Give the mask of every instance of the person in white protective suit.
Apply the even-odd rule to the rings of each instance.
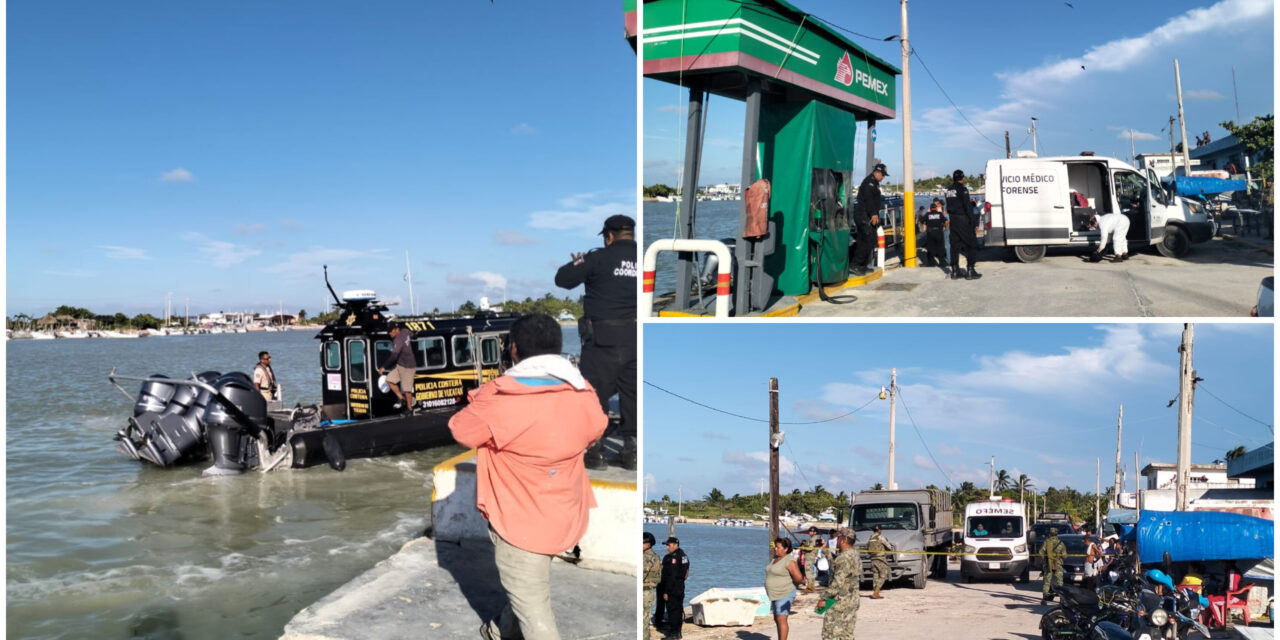
[[[1094,226],[1099,229],[1101,234],[1100,243],[1097,249],[1091,256],[1090,261],[1099,263],[1103,258],[1103,253],[1108,243],[1108,238],[1112,237],[1114,255],[1113,262],[1121,262],[1129,258],[1128,250],[1127,235],[1130,225],[1128,217],[1121,213],[1109,213],[1094,217]]]

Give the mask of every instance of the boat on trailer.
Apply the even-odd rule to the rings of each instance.
[[[286,407],[278,400],[267,402],[246,373],[208,371],[177,379],[158,374],[146,377],[118,375],[114,369],[107,379],[125,395],[134,399],[133,414],[116,434],[117,450],[133,459],[164,467],[213,460],[205,475],[238,474],[248,470],[307,467],[327,462],[334,469],[343,470],[347,459],[393,455],[454,443],[447,421],[467,403],[468,392],[510,368],[509,330],[517,317],[483,313],[464,318],[402,317],[391,319],[372,291],[348,291],[340,298],[329,288],[340,314],[318,333],[322,394],[320,405]],[[394,323],[411,332],[410,343],[417,362],[414,378],[414,406],[408,411],[395,408],[397,398],[379,379],[376,371],[392,350],[390,330]],[[121,387],[120,381],[141,382],[136,398]]]

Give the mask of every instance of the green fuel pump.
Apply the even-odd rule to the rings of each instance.
[[[760,141],[762,148],[761,173],[773,184],[770,217],[779,235],[773,253],[765,257],[764,270],[774,282],[775,292],[785,295],[801,295],[809,292],[814,285],[843,283],[848,277],[849,212],[856,120],[853,114],[814,100],[806,102],[785,102],[761,105]]]

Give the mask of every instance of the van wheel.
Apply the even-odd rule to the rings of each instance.
[[[915,589],[924,589],[927,583],[927,574],[922,570],[912,577],[912,587]]]
[[[1187,254],[1190,248],[1190,239],[1186,231],[1180,227],[1174,226],[1169,226],[1165,228],[1165,234],[1163,239],[1157,246],[1159,253],[1164,256],[1170,258],[1181,258]]]
[[[1045,256],[1047,248],[1043,245],[1025,245],[1014,247],[1015,256],[1021,261],[1025,263],[1032,263],[1040,260]]]

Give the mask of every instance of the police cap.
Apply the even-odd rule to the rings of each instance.
[[[635,220],[628,216],[619,214],[608,217],[605,221],[602,229],[598,235],[603,235],[607,232],[617,232],[621,231],[634,230],[635,226]]]
[[[877,163],[873,169],[873,172],[877,171],[881,172],[885,176],[889,176],[886,166],[882,163],[878,164]]]
[[[679,545],[679,539],[673,536],[674,537],[670,537],[663,543],[666,544],[673,544]]]

